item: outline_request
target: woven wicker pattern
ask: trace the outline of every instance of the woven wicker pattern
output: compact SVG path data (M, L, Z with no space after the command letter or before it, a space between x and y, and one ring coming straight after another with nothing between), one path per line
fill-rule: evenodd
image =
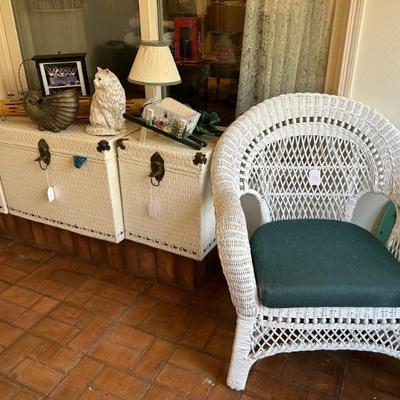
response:
M227 385L235 389L243 389L251 366L257 359L280 352L326 349L347 349L376 351L400 357L400 308L333 308L271 309L261 306L257 298L257 289L251 257L245 217L240 201L242 194L252 193L260 200L264 222L284 219L317 218L350 221L357 201L366 192L384 193L396 203L399 216L400 192L400 133L390 122L370 107L342 97L317 94L295 94L276 97L255 106L236 120L227 130L218 143L212 166L212 178L216 216L217 239L221 261L238 317L236 333ZM398 219L387 245L396 257L400 259L400 219ZM314 182L309 178L313 171L320 173L320 182Z
M0 124L0 172L9 212L14 215L66 229L85 235L113 242L120 242L124 237L122 207L117 158L117 140L128 133L110 137L93 137L85 133L85 124L74 124L63 133L41 132L26 118L10 118ZM42 137L48 143L51 155L51 164L43 171L35 160L39 155L37 144ZM80 168L74 168L73 155L87 157L86 163ZM97 151L98 141L107 139L110 149L102 152ZM47 190L50 185L54 188L56 199L52 202L48 201ZM131 131L138 128L132 123L129 127Z
M201 260L216 246L215 231L215 221L210 178L210 162L215 144L213 137L208 139L209 145L200 151L207 156L207 163L195 165L193 161L197 151L157 134L147 131L145 142L139 140L139 132L135 132L130 136L130 140L124 143L126 149L120 149L118 153L124 215L125 231L126 238L143 243L197 260ZM159 186L152 186L150 178L150 158L155 152L159 153L164 160L165 174Z

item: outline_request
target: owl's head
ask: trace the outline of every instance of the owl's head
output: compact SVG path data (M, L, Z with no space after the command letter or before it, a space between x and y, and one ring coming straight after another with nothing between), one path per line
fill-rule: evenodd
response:
M115 74L108 69L109 68L103 69L97 66L97 72L95 76L94 83L95 88L97 89L99 88L112 86L118 79Z

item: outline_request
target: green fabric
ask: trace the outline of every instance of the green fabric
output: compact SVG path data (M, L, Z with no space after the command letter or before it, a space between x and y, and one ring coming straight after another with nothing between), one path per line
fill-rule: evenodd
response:
M264 305L272 308L342 306L371 307L400 306L400 265L395 258L376 237L369 232L351 223L328 220L287 220L268 223L257 229L250 242L260 301Z
M384 244L386 244L389 238L395 224L396 220L396 208L394 203L390 201L386 207L379 226L377 234L378 239Z

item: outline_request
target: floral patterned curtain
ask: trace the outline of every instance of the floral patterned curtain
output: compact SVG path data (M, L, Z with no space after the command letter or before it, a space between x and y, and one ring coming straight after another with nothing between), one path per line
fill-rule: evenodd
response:
M304 92L323 92L332 26L335 0L248 0L246 4L246 17L244 30L240 77L236 113L239 115L254 105L266 99L283 93Z

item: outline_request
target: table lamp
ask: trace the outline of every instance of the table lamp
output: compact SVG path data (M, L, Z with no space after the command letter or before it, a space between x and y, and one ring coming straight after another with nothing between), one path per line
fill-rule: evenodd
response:
M191 134L200 116L199 113L173 99L168 98L161 101L161 97L156 90L154 98L146 99L144 110L141 118L125 113L124 117L145 127L141 129L139 140L143 142L146 140L146 134L148 128L158 133L185 144L198 150L207 145L205 141L195 138ZM173 57L169 47L165 42L157 41L147 41L141 43L128 77L128 82L150 86L169 86L181 83L181 78L178 71ZM189 132L190 135L183 137L184 132ZM179 132L172 134L173 128ZM162 115L154 116L161 111ZM166 130L170 128L171 132ZM191 130L187 130L189 126ZM182 136L178 136L180 132Z
M181 83L181 79L171 52L167 43L159 41L143 41L140 46L134 61L128 77L128 82L150 86L169 86Z

